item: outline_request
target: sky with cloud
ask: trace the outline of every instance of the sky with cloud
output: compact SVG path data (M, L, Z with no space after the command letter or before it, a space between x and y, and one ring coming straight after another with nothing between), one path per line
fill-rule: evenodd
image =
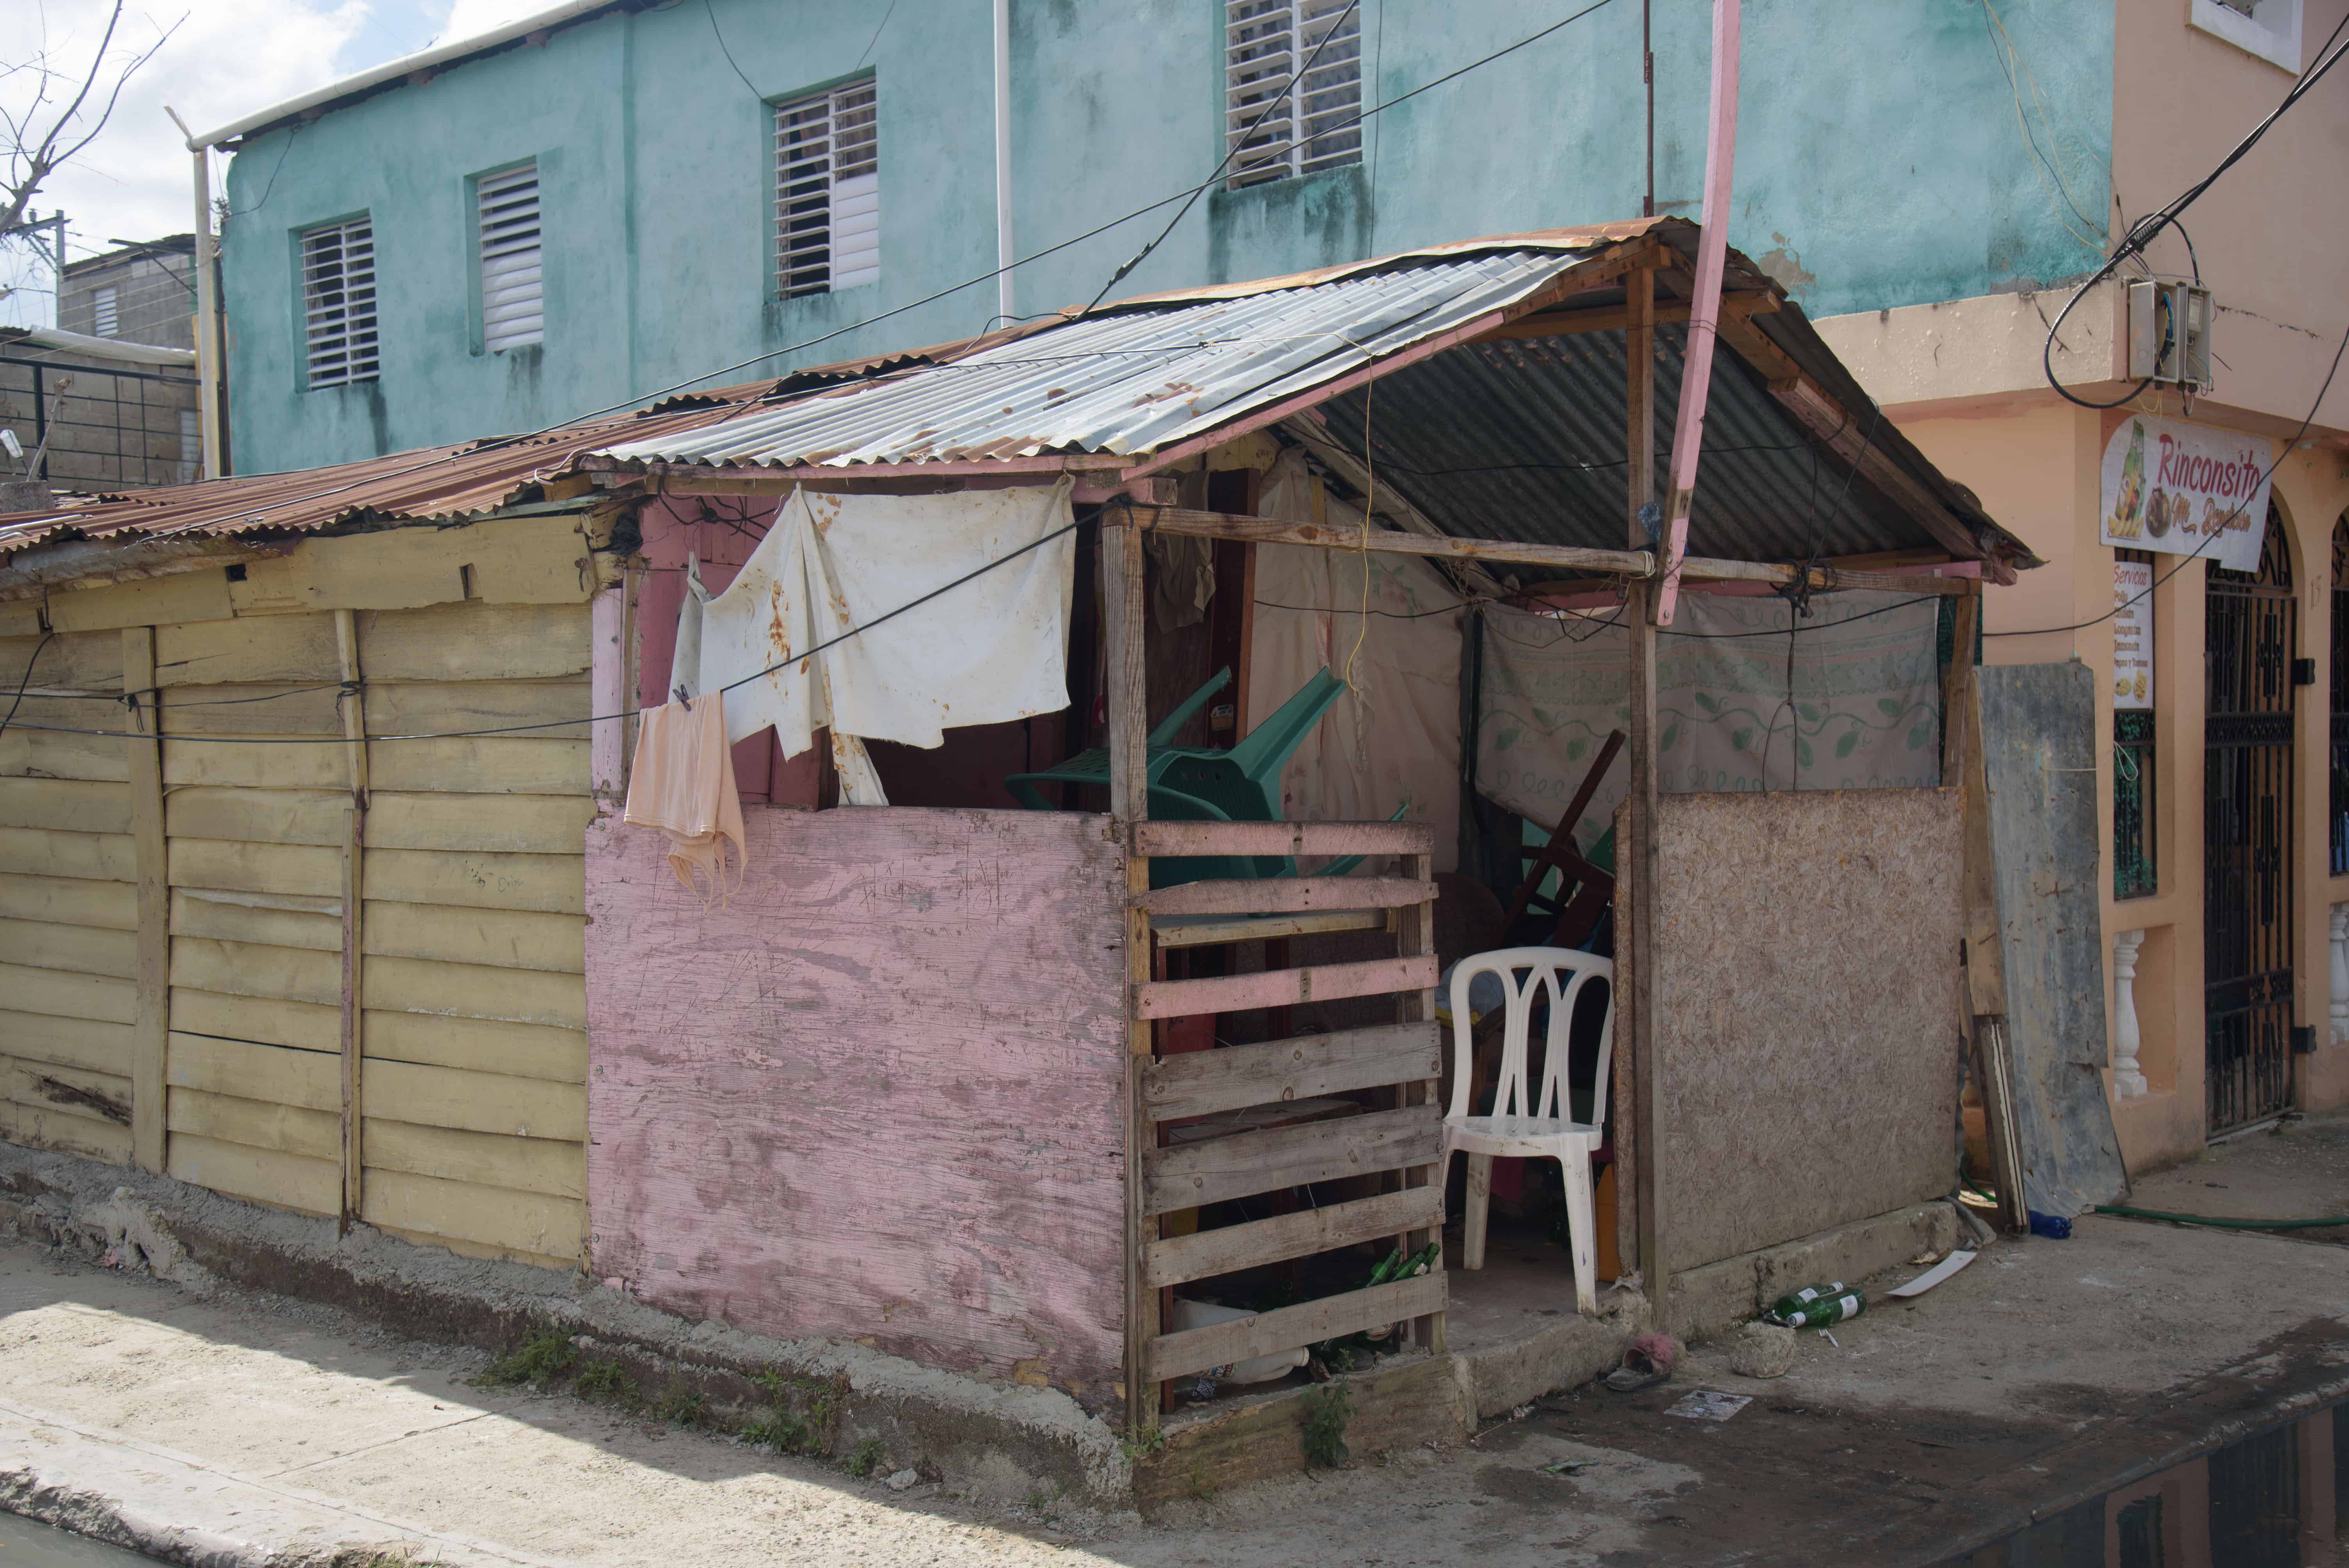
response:
M109 56L126 58L169 34L152 58L131 77L99 136L73 162L52 177L33 204L40 211L67 213L68 260L114 248L112 242L187 232L193 220L191 162L166 104L201 132L357 71L551 7L556 0L128 0ZM0 0L0 104L13 119L31 108L40 64L78 82L98 46L109 6L101 0ZM0 284L16 290L0 301L0 325L47 325L54 319L48 263L26 248L0 246Z

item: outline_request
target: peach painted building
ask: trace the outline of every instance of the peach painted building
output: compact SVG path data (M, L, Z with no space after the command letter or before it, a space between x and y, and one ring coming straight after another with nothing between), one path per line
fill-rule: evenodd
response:
M2084 662L2099 671L2100 827L2106 848L2102 903L2114 1062L2107 1077L2125 1158L2133 1173L2193 1154L2209 1139L2295 1110L2337 1109L2349 1100L2349 974L2339 932L2349 903L2349 374L2318 397L2349 325L2349 201L2343 201L2349 99L2328 79L2183 214L2196 253L2171 229L2150 244L2149 265L2162 276L2199 274L2214 301L2212 385L2189 403L2175 387L2130 394L2126 284L2101 284L2074 309L2050 360L2069 390L2110 410L2076 407L2048 386L2041 355L2068 285L1826 318L1819 329L1911 440L2049 562L1987 599L1985 663ZM2106 242L2209 173L2319 57L2345 10L2342 0L2227 5L2219 0L2130 0L2116 14ZM2176 549L2129 552L2108 542L2107 449L2140 424L2272 463L2271 534L2255 571L2230 573ZM2115 618L2116 586L2134 568L2152 587L2146 707L2132 709L2131 629Z

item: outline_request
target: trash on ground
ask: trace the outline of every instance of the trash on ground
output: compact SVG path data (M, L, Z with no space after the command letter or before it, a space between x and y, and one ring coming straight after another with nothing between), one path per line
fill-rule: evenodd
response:
M1823 1286L1808 1286L1777 1300L1765 1316L1765 1321L1792 1328L1819 1328L1859 1315L1867 1305L1864 1292L1838 1282Z
M1602 1462L1588 1459L1571 1459L1559 1460L1538 1468L1545 1473L1567 1476L1577 1476Z
M2044 1214L2035 1211L2029 1211L2029 1227L2031 1234L2049 1239L2069 1239L2072 1234L2072 1221L2067 1218Z
M904 1491L914 1486L920 1480L917 1471L912 1469L905 1469L885 1477L885 1484L892 1491Z
M1620 1365L1604 1379L1605 1386L1615 1392L1631 1392L1664 1382L1670 1377L1677 1354L1677 1346L1668 1335L1650 1333L1635 1336L1626 1348Z
M1893 1297L1909 1298L1922 1295L1971 1264L1978 1254L1971 1251L1957 1251L1951 1253L1925 1274L1901 1285L1892 1288L1888 1294Z
M1728 1420L1751 1401L1751 1397L1708 1390L1696 1390L1687 1395L1665 1410L1663 1414L1685 1418L1718 1422Z
M1798 1349L1796 1333L1790 1327L1756 1321L1744 1325L1729 1351L1729 1368L1739 1376L1761 1379L1777 1378L1791 1371L1796 1360Z

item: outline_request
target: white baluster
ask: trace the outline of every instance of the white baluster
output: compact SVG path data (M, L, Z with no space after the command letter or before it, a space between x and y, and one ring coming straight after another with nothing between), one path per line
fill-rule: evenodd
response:
M2330 985L2330 1038L2333 1043L2349 1042L2349 903L2331 905L2329 913Z
M2116 986L2115 1051L2114 1073L2116 1096L2125 1099L2147 1094L2149 1086L2139 1067L2140 1031L2134 994L2137 958L2147 934L2141 929L2117 933L2114 939L2114 965Z

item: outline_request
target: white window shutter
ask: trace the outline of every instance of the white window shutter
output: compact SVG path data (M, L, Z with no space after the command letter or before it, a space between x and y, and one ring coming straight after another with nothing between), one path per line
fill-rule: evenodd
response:
M308 386L325 387L376 379L379 373L375 268L370 219L364 217L308 231L302 235L303 281Z
M118 289L113 285L100 285L93 290L94 334L100 336L115 336L119 331Z
M534 161L476 181L480 251L483 346L491 353L543 342L543 254L538 175Z
M1226 183L1235 189L1361 160L1361 42L1359 12L1345 0L1226 0L1226 133L1230 161Z
M877 95L874 81L867 79L836 90L776 106L777 208L777 288L782 297L830 292L879 281L880 197L877 141Z

